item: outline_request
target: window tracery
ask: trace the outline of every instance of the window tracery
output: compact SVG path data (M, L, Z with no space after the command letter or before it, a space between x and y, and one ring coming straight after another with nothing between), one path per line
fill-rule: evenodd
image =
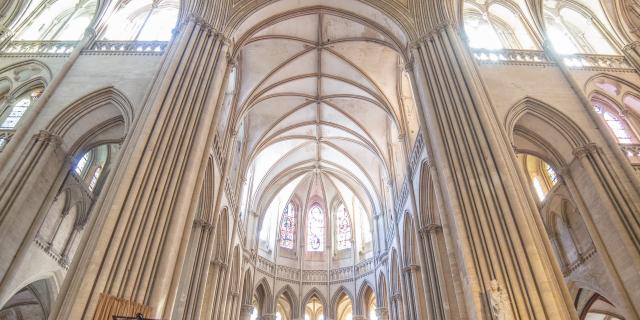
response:
M336 236L337 242L336 247L339 252L339 250L350 249L352 246L352 228L349 214L344 204L340 204L337 209L336 214Z
M20 27L15 40L80 40L83 36L85 30L90 24L95 14L97 4L96 0L60 0L51 2L42 0L33 10L33 11L27 19L25 24Z
M634 136L625 120L623 119L614 112L613 109L603 103L598 101L594 103L594 109L602 118L610 129L613 134L618 142L622 144L630 144L635 142Z
M30 106L41 96L43 88L37 88L21 95L13 103L9 103L4 112L3 111L2 121L0 125L0 129L14 129L17 125Z
M324 244L324 238L325 220L323 212L321 208L317 204L311 208L308 215L307 236L307 251L316 252L322 252Z
M470 47L493 50L506 49L535 49L535 45L523 21L517 12L500 3L472 1L466 1L465 6L464 28Z
M546 10L545 17L545 21L547 25L547 35L552 45L557 52L561 54L574 54L578 53L589 54L618 54L594 18L585 13L579 12L570 7L559 7L558 2L546 0L545 3Z
M296 227L296 219L294 205L290 202L285 208L283 212L281 221L280 230L280 246L287 249L294 249L294 238Z
M553 167L543 160L535 156L528 154L519 154L518 156L527 174L533 189L539 201L543 201L551 190L558 182L558 175Z
M142 41L168 41L172 37L172 33L178 18L178 2L173 0L162 0L158 1L146 0L139 0L130 2L120 9L109 22L106 30L102 37L105 40Z

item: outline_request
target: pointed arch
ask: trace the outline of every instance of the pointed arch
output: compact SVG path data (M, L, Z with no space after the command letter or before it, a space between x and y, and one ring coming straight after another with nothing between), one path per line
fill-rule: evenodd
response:
M516 152L532 153L559 168L565 166L573 157L573 151L577 148L587 145L590 141L586 135L576 123L563 113L543 101L530 97L526 97L509 110L505 117L505 127L510 136L511 144L517 148ZM536 130L531 129L536 126ZM523 140L518 143L518 139Z
M227 253L228 249L229 238L228 231L229 225L228 218L228 208L224 207L220 214L218 225L216 228L216 251L214 255L216 261L223 263L226 263L228 257Z
M277 300L279 300L281 296L288 300L290 304L291 310L291 319L298 319L299 315L300 305L298 301L297 296L291 286L287 284L279 290L275 297L276 297L276 303L278 303ZM274 311L277 309L274 305Z
M302 301L302 305L303 307L307 304L309 300L315 296L316 297L320 300L324 308L324 310L327 310L327 303L325 298L322 294L318 289L314 287L306 293L304 297L301 301Z
M343 296L347 298L351 303L353 308L354 302L355 301L353 296L351 293L345 286L341 285L335 292L331 299L331 303L330 304L331 308L328 310L330 315L330 319L337 319L338 314L338 305Z
M389 304L389 293L387 283L387 278L386 280L385 275L381 270L378 276L377 287L376 293L377 292L378 293L377 298L377 306L380 308L387 308L388 310Z
M244 273L242 288L242 299L241 301L242 305L249 305L252 303L253 293L252 287L253 285L253 275L252 270L251 268L247 268Z
M112 87L107 87L91 93L77 100L60 112L46 127L46 131L62 138L62 146L68 146L72 152L77 152L79 148L88 149L87 144L97 144L107 142L115 142L120 143L128 134L134 119L134 114L132 104L128 98L120 91ZM100 137L95 135L101 132L118 126L122 126L121 133L111 133Z
M356 303L354 304L355 314L362 315L366 314L367 305L366 296L370 290L375 296L375 291L373 286L365 279L360 286L360 289L358 290Z
M259 315L264 314L269 314L274 312L273 305L273 296L271 292L271 287L269 286L269 282L266 278L262 278L255 287L253 294L257 299Z

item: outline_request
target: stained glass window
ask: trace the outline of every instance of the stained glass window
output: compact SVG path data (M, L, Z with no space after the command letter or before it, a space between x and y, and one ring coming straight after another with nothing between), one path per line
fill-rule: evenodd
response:
M319 252L323 251L324 239L324 234L325 222L324 216L322 210L319 206L315 205L311 208L308 216L307 235L307 251Z
M91 23L96 10L97 0L56 0L50 1L45 5L38 6L30 20L22 30L17 33L16 40L67 40L71 41L81 39L87 26Z
M107 29L102 39L111 40L138 41L168 41L172 36L172 32L176 24L179 12L178 7L179 1L173 0L144 0L140 1L132 1L118 11L109 21Z
M84 154L82 158L81 157L76 165L75 170L74 170L77 175L81 175L83 172L88 162L90 153L88 152Z
M5 116L0 127L0 128L5 129L11 129L15 128L22 117L35 100L42 94L42 89L38 88L19 97L5 112Z
M352 246L351 242L352 238L352 230L350 218L344 204L340 204L337 210L336 214L336 218L337 228L336 227L337 235L337 250L350 249Z
M604 112L603 116L608 125L612 130L617 139L621 143L632 143L631 138L627 131L623 122L617 117L613 114L609 112Z
M282 214L281 222L280 227L280 246L284 248L290 249L294 249L294 238L296 223L295 211L291 202L285 208Z
M93 191L101 174L102 167L97 167L91 180L89 185L89 189Z

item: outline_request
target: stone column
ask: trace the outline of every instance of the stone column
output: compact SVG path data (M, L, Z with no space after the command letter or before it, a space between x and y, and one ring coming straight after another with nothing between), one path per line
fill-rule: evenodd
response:
M479 318L491 317L488 296L490 279L498 279L506 284L515 319L570 319L576 317L572 301L565 286L561 284L562 275L556 272L547 253L547 245L535 218L538 209L526 201L525 190L518 180L517 164L511 157L508 143L482 84L470 54L461 41L453 20L446 16L424 17L425 21L436 17L437 21L426 21L428 32L414 44L412 52L415 62L416 86L427 123L427 129L440 186L446 209L453 219L454 236L458 242L460 250L457 254L465 282L466 307L469 315ZM425 1L427 7L437 6L434 1Z
M375 312L378 320L389 320L389 313L387 309L388 308L376 308Z
M38 215L41 203L46 201L47 192L38 193L27 191L42 188L42 181L53 184L59 172L52 172L51 168L52 164L64 163L66 158L64 152L61 148L61 138L49 131L42 130L30 139L27 146L22 152L21 157L28 168L21 168L12 174L24 179L17 190L5 193L0 192L0 197L9 200L5 208L0 202L0 300L8 299L13 293L13 286L18 284L12 284L13 274L21 272L20 267L26 257L25 253L31 240L27 241L24 239L34 239L38 228L31 228L32 225L40 225L45 218L44 214ZM51 243L57 232L57 228L51 239ZM27 179L27 177L38 177L38 179Z
M245 304L241 306L239 318L241 320L250 320L254 309L253 305L247 305Z
M276 320L276 315L274 314L266 314L259 318L262 320Z
M179 33L167 52L157 80L133 130L131 143L124 151L123 162L115 173L114 182L101 206L94 209L98 216L93 228L84 241L82 257L69 270L70 278L62 288L59 301L52 311L51 318L64 319L91 318L96 309L100 292L153 307L152 318L171 318L183 263L197 205L197 191L204 175L215 128L212 128L215 106L226 68L227 39L208 22L192 14L179 27ZM218 9L207 8L200 13L215 17ZM225 6L225 0L211 6Z

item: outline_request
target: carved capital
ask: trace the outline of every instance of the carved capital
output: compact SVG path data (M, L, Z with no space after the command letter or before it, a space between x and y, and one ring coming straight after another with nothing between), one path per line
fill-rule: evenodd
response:
M590 154L592 154L596 153L599 149L599 147L594 143L588 143L584 145L579 147L578 147L573 150L573 154L576 159L580 159Z
M403 270L404 272L409 273L418 273L420 269L420 266L415 264L410 264L412 265L406 266Z
M204 229L212 229L213 227L214 226L210 223L201 218L198 218L194 220L194 225L200 227Z
M55 146L59 146L62 142L62 141L61 137L50 132L45 130L41 130L31 138L37 142L42 142L46 144L50 144Z
M640 45L640 41L634 41L628 44L623 47L623 51L627 52L628 51L633 51Z
M423 237L424 237L431 233L436 232L442 229L442 225L438 224L431 223L427 225L421 228L420 227L419 234Z
M423 44L428 44L433 41L436 36L444 30L451 28L455 28L456 24L451 21L444 21L434 25L430 30L426 32L420 37L415 41L410 44L410 48L415 49L419 48Z

